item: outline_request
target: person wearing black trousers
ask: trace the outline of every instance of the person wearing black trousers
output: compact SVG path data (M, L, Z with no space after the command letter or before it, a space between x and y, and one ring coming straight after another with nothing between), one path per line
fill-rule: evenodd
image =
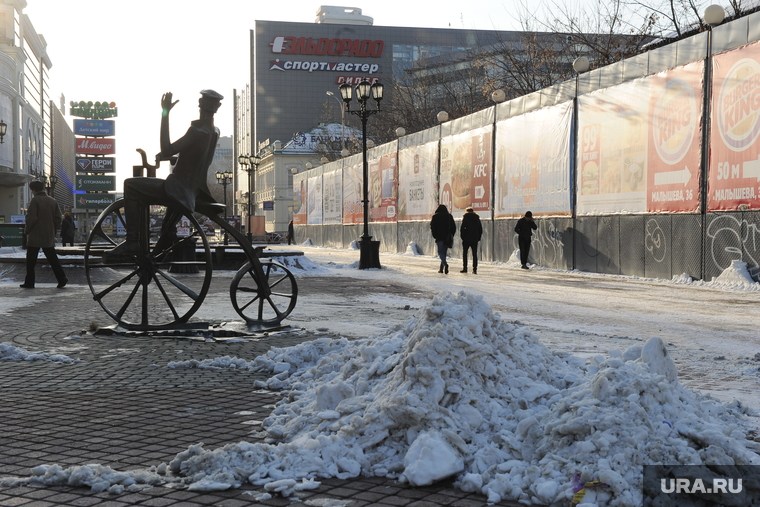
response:
M518 241L520 252L521 269L529 269L527 265L531 245L532 231L537 229L537 224L534 222L531 211L527 211L523 217L519 219L514 229L514 230L518 235Z
M430 224L431 232L435 240L439 257L441 261L438 273L449 273L449 266L447 260L447 250L453 246L453 236L456 232L456 225L453 217L449 212L445 205L440 204L432 218Z
M482 236L482 225L479 216L472 207L467 207L460 226L460 236L462 241L463 251L463 268L460 273L468 273L468 250L471 249L473 258L472 269L472 274L477 274L478 260L478 244Z

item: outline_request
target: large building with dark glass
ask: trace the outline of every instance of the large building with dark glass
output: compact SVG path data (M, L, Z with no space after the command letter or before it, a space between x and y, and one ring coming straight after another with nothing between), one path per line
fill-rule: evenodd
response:
M274 151L275 141L283 148L323 122L340 120L339 84L357 84L364 79L385 84L384 109L393 101L391 80L404 80L415 63L421 60L490 45L498 41L519 40L521 32L397 27L371 25L372 19L351 8L320 7L315 23L255 21L255 27L251 32L251 86L236 94L236 154L266 154ZM289 220L286 207L280 206L280 214L269 205L264 209L263 195L274 196L275 208L279 198L292 203L290 172L260 181L254 177L253 190L256 214L266 214L268 230L281 230ZM238 167L236 189L245 194L247 175ZM258 171L269 167L265 156ZM334 97L327 96L328 91L334 93ZM330 110L329 121L325 109Z

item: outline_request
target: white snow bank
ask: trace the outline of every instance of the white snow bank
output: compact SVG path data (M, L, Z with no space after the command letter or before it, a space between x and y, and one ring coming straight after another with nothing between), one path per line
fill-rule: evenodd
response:
M407 247L405 253L405 255L410 255L417 256L422 255L419 248L418 244L414 242L410 242Z
M694 280L686 273L674 276L671 282L677 284L693 285L725 289L752 291L760 291L760 283L754 281L748 270L747 263L734 259L731 263L719 276L714 278L709 282L702 280Z
M200 443L177 455L169 465L165 482L180 482L196 489L226 489L247 482L264 488L263 495L278 493L286 497L301 488L314 487L320 477L386 476L422 486L453 475L459 488L484 494L490 503L505 499L556 506L567 506L578 483L601 482L583 501L600 506L633 506L642 504L642 464L760 464L760 457L749 449L741 429L745 422L738 410L701 397L678 383L676 368L661 340L653 337L646 345L585 360L545 348L528 329L503 321L479 296L442 293L404 325L372 337L354 341L321 339L287 348L274 349L254 360L254 367L275 375L258 386L288 390L287 395L263 423L264 443L242 442L207 451ZM53 473L48 483L66 484L73 468ZM134 479L147 483L155 479L151 474ZM28 481L46 483L39 475Z
M42 352L30 352L22 348L17 347L9 342L0 343L0 360L35 361L41 361L65 363L78 363L83 361L77 359L73 359L67 356L59 354L50 354Z

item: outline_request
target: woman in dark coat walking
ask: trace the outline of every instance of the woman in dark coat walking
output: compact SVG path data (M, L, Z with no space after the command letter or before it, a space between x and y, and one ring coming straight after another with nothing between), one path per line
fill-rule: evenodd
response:
M441 261L438 273L444 273L448 274L449 268L447 260L447 250L453 246L453 237L456 232L456 225L452 215L448 211L445 205L440 204L432 218L430 224L431 232L436 242L439 257Z

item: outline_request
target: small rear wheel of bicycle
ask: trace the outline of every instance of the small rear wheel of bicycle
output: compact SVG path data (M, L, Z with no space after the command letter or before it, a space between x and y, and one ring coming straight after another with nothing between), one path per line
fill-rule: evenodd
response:
M264 280L258 280L250 262L241 268L236 274L232 281L230 290L231 301L236 312L250 324L271 325L277 325L291 313L296 304L297 298L297 283L292 273L284 265L271 261L265 261L261 263ZM269 287L270 292L268 296L261 297L260 289L265 286Z
M200 307L209 289L213 270L211 251L206 236L194 216L176 217L177 223L168 228L172 234L151 243L149 230L151 221L146 211L141 224L126 224L123 199L108 207L98 218L85 246L85 270L88 283L94 298L111 318L127 329L142 330L161 329L187 322ZM129 254L110 262L102 261L102 253L126 241L126 227L141 226L140 253Z

